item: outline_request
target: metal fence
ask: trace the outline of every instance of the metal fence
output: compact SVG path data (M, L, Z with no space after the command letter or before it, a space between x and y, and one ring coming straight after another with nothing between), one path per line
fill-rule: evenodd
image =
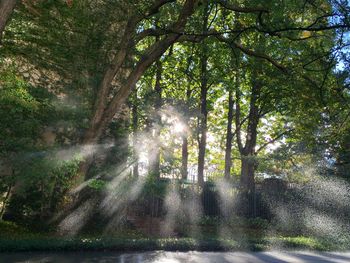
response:
M262 192L258 186L255 193L251 193L249 194L240 192L238 186L232 185L231 190L235 192L234 197L227 197L232 199L229 206L225 206L220 192L217 186L210 183L206 183L203 189L199 190L193 185L188 184L186 185L182 185L179 194L181 198L185 203L190 198L195 198L199 203L203 216L222 217L228 213L232 215L234 214L238 216L251 217L259 217L267 219L271 217L270 211ZM165 203L166 196L155 195L152 193L145 193L143 197L135 201L135 204L140 214L158 217L166 216L167 210Z

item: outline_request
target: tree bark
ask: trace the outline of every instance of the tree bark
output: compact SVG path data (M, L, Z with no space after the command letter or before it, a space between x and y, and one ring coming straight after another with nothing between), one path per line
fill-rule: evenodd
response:
M233 112L234 103L233 98L232 90L229 90L228 106L227 125L226 138L225 157L225 170L224 175L225 179L230 179L231 175L232 159L231 160L232 142L233 136L232 132Z
M181 170L181 174L182 180L187 180L188 178L188 136L189 135L186 134L182 135L182 159Z
M134 160L133 165L133 176L135 177L139 177L139 157L137 149L138 147L138 140L137 136L138 128L138 109L137 92L138 91L134 90L134 96L132 108L132 122L133 136L132 140L133 144L133 156Z
M188 178L188 139L189 135L188 131L189 123L190 116L189 118L190 106L190 102L192 91L191 87L190 68L193 59L192 54L188 57L187 62L187 68L186 70L187 80L186 97L184 115L184 126L186 127L182 135L182 151L181 170L181 174L182 180L187 180ZM193 51L193 46L192 48L192 53Z
M199 149L198 154L198 185L203 187L204 183L204 174L205 156L207 136L207 115L208 117L207 105L208 78L207 66L208 62L208 56L207 45L205 41L202 44L201 56L200 60L201 68L201 91L200 98L201 102L200 107L199 132L199 140L198 145ZM208 2L204 1L203 5L205 5L204 9L203 18L203 34L206 34L208 30L208 23L209 9Z
M258 99L260 95L261 83L254 79L253 80L251 93L250 100L247 132L246 139L246 143L244 148L241 152L241 162L242 166L241 171L241 186L243 190L252 193L255 191L255 183L254 174L257 164L255 159L256 155L256 149L255 151L257 136L257 129L260 117L259 114L259 110Z
M1 220L3 215L6 209L7 203L7 202L9 199L11 194L12 186L11 184L10 187L9 185L5 196L2 202L2 207L0 211L0 220Z
M156 178L160 178L160 147L161 147L160 143L161 121L161 117L159 113L162 106L162 89L161 85L162 71L162 64L159 58L156 62L156 78L154 91L155 93L155 106L154 104L155 111L154 113L152 127L154 131L153 137L153 141L150 163L150 173Z
M2 40L2 38L3 32L14 10L17 0L0 0L0 44Z
M188 178L188 133L187 128L189 124L189 116L185 114L189 114L190 108L191 89L189 80L187 80L188 84L186 92L186 105L185 109L188 111L185 113L184 122L184 126L186 127L181 137L182 137L181 157L181 176L182 180L187 180Z
M250 155L241 155L241 174L240 183L242 188L244 192L253 193L255 192L255 165L254 156Z

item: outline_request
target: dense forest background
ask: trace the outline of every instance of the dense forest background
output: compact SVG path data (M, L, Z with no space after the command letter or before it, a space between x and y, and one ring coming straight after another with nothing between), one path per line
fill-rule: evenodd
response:
M298 201L315 204L312 216L321 213L334 220L334 211L326 210L330 207L349 209L345 204L349 198L348 184L350 179L350 133L349 46L350 8L346 0L249 1L241 0L152 0L142 1L84 0L56 1L26 0L1 0L0 8L0 217L23 224L55 226L64 233L78 233L91 218L105 229L113 229L142 210L135 202L148 209L141 217L146 222L146 216L166 218L168 234L180 209L191 224L208 213L230 218L233 205L247 217L264 216L271 220L273 214L256 212L256 203L263 193L270 200L289 200L275 197L299 189ZM328 201L326 209L317 203ZM307 197L302 187L310 187ZM286 210L282 216L288 226ZM216 205L221 212L209 210ZM249 209L253 197L255 209ZM308 217L303 206L303 218Z

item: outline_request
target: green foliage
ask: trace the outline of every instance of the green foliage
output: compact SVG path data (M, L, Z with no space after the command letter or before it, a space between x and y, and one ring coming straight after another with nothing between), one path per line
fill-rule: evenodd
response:
M268 228L270 223L265 219L257 217L258 218L251 218L247 220L247 226L248 228L259 229L266 229Z
M40 156L40 152L39 156L29 157L25 161L27 165L23 165L16 176L16 181L21 183L11 200L8 206L11 213L20 219L22 214L27 221L47 218L49 216L64 202L64 198L67 191L70 188L73 178L76 174L79 164L81 160L78 156L71 159L58 161L56 155L51 153L47 156Z
M170 180L166 179L158 179L153 176L148 176L145 184L142 191L144 196L152 196L160 198L165 198L165 196L167 192L169 184L171 183Z
M198 224L204 226L217 226L221 223L220 222L219 218L215 216L216 217L209 216L205 216L203 217L199 220Z
M88 186L93 189L97 190L101 190L105 189L106 185L106 182L102 180L97 179L93 179L89 181Z
M22 238L28 234L31 232L26 228L18 225L12 222L8 222L0 220L0 232L2 237L5 238Z
M235 216L231 216L228 220L229 220L228 225L233 229L237 229L241 228L246 229L251 229L266 230L270 226L270 222L268 220L261 218L258 217L254 218L247 218Z
M0 141L2 142L0 145L0 155L6 154L10 152L15 152L33 147L33 144L37 138L40 128L40 120L43 114L45 114L45 108L30 92L30 86L22 79L16 76L13 70L8 69L8 70L0 72L0 117L1 121L0 126Z

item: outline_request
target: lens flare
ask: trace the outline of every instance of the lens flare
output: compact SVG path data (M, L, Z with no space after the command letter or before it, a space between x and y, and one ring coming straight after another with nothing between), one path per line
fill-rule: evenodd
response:
M173 126L173 131L176 133L183 133L185 130L185 126L184 124L180 122L176 122Z

